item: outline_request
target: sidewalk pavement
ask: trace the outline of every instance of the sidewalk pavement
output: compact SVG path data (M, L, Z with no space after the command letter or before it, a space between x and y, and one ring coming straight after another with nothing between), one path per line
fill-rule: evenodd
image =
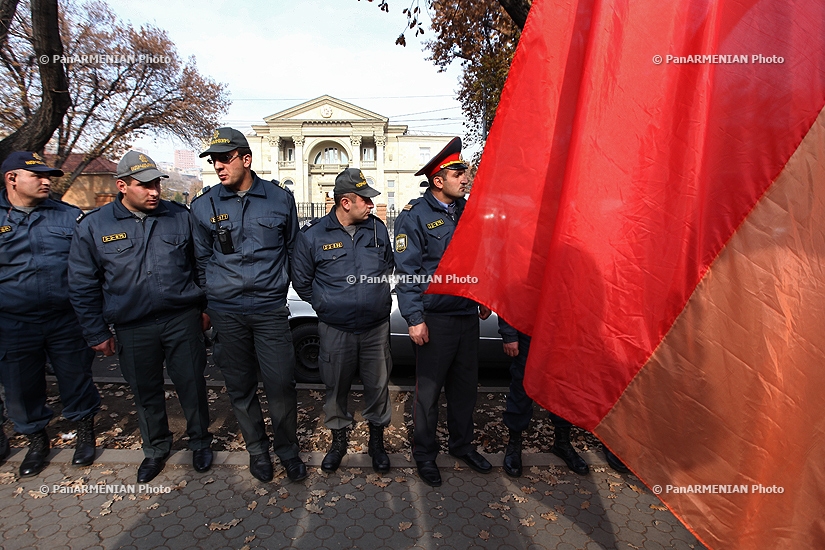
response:
M391 455L393 469L385 477L373 473L367 454L347 454L339 471L327 476L319 468L323 453L302 453L310 468L310 478L297 484L289 481L276 459L276 477L272 483L260 483L248 473L246 452L218 452L213 469L201 475L192 470L190 451L174 452L163 472L148 485L135 484L137 466L143 458L142 451L105 449L91 468L71 467L72 449L52 451L51 463L38 477L17 479L17 469L27 449L15 449L0 470L0 547L8 550L22 548L58 549L127 548L202 548L297 548L319 550L338 548L497 549L681 549L704 548L632 474L620 475L608 468L600 454L584 453L592 472L584 477L571 473L558 458L549 454L525 454L525 476L513 480L501 470L502 454L486 455L495 468L489 475L475 473L444 454L438 458L445 484L434 490L419 480L413 464L405 454Z

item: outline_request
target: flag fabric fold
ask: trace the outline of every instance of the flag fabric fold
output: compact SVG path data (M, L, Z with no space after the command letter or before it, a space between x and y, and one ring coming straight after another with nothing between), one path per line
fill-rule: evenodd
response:
M661 498L707 546L722 548L782 548L825 547L825 522L816 516L825 497L825 399L818 394L825 381L825 107L825 4L813 2L677 0L673 2L588 0L568 1L535 0L516 53L466 210L437 274L474 275L477 284L431 284L428 291L464 295L487 305L519 329L534 336L524 386L541 405L598 434L650 487L662 486ZM705 492L745 486L749 492ZM702 492L677 492L697 485Z

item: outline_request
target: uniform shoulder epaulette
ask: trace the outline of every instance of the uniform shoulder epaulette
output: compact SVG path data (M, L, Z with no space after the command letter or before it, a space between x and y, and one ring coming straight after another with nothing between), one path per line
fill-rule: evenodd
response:
M100 207L92 209L86 212L81 212L81 214L77 217L76 222L78 223L82 220L87 216L91 214L100 210Z
M271 182L282 189L283 189L291 194L294 192L286 186L287 185L283 183L278 180L272 178Z
M407 204L402 208L402 211L408 211L412 209L415 205L419 203L421 199L419 198L415 198L417 199L413 199Z
M211 186L209 187L203 188L195 194L195 196L191 199L190 204L200 197L212 190L212 189L216 187L217 186Z

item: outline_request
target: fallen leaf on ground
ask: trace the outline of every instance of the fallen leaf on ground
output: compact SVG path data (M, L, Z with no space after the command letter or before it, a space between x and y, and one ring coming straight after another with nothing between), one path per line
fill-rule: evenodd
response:
M209 529L212 531L221 530L227 530L239 524L241 520L236 518L226 523L214 522L209 525Z
M305 506L305 507L310 513L321 514L323 511L321 507L314 503L310 503Z
M482 530L479 534L479 536L481 539L486 541L489 540L490 536L490 535L486 530Z
M531 494L537 491L536 490L536 489L532 487L524 486L522 488L521 486L521 491L526 494Z
M590 507L590 503L589 501L585 501L581 504L580 508L584 510L584 509L588 509Z
M257 501L253 501L248 504L247 509L251 511L252 510L253 510L257 507L258 503Z
M555 513L548 511L548 512L540 514L541 515L539 516L548 521L555 521L559 518L558 517Z
M641 494L645 491L644 490L637 486L633 484L628 484L629 487L634 491L639 494Z
M535 525L534 517L531 514L531 516L519 520L520 525L531 527Z
M443 537L443 535L442 534L438 532L434 532L432 535L433 538L439 538L439 539Z
M411 528L412 524L411 522L400 522L399 525L399 531L404 531L410 528Z
M664 506L653 504L651 504L650 507L652 509L662 511L667 511L668 509Z

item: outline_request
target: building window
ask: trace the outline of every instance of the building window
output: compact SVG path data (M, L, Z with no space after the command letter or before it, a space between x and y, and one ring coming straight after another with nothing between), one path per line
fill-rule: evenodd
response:
M394 188L395 186L395 181L393 180L387 180L387 187L390 188Z
M428 147L420 147L420 164L424 165L425 164L431 159L430 148Z
M294 161L294 149L292 148L287 148L285 151L285 160L288 161Z
M341 151L336 147L327 147L316 155L314 163L317 164L348 164L348 157L345 151Z
M388 192L387 195L387 205L388 209L394 209L395 207L395 193L393 192Z
M364 147L366 148L362 148L362 160L367 162L371 161L375 161L375 149L368 147Z

